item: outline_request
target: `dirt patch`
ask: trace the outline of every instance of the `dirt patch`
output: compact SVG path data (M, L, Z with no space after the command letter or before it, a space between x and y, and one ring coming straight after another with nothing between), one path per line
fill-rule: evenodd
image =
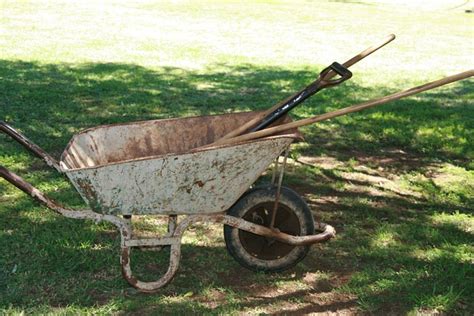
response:
M216 289L212 289L204 296L197 297L197 300L205 305L210 309L214 309L226 303L226 294L223 292Z

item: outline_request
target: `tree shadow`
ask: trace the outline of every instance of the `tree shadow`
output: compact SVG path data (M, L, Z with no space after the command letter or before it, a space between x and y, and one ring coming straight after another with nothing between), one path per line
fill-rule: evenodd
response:
M426 192L430 192L430 197L405 194L401 195L390 191L385 195L374 194L372 189L378 185L368 181L347 179L338 173L341 169L347 171L347 165L333 170L319 169L315 179L305 179L311 184L304 186L297 185L298 192L304 195L310 195L306 199L318 220L329 223L335 227L338 233L338 237L322 247L321 251L311 252L311 257L321 270L353 275L344 288L358 297L358 305L368 311L380 313L405 313L424 306L438 306L442 310L463 313L474 308L469 300L469 293L474 293L474 288L471 281L474 277L474 270L470 260L474 238L469 229L469 220L474 212L472 205L472 196L455 202L441 198L431 198L447 194L438 187L429 187ZM349 182L356 190L333 187L336 182ZM301 174L289 172L289 183L294 182ZM322 199L315 200L311 197L316 194L329 198L329 203ZM423 167L409 170L423 172ZM372 170L384 165L374 164ZM462 197L464 192L457 193ZM463 220L465 228L461 228ZM438 218L445 218L444 222ZM452 219L446 222L446 218Z
M48 214L48 210L33 210L40 213L41 220L29 216L27 211L15 214L2 224L2 232L7 227L16 227L7 233L0 234L2 252L8 255L1 258L0 281L8 286L1 288L0 306L25 310L41 305L59 309L66 306L99 307L112 303L120 296L120 308L137 313L187 313L191 311L201 313L218 313L229 310L262 306L275 302L281 302L304 295L315 295L329 290L314 285L310 291L295 290L283 295L262 298L261 293L268 293L268 288L275 288L274 282L290 281L301 279L305 272L301 268L284 273L268 275L256 274L241 267L227 254L225 247L184 243L182 247L182 254L179 271L171 283L155 294L146 294L137 292L121 277L119 261L119 241L118 234L112 226L107 224L97 225L89 221L76 221L53 214ZM154 281L165 273L168 266L169 250L156 251L132 251L132 259L135 276L146 281ZM208 288L244 294L253 299L236 302L228 302L225 296L216 298L205 293ZM193 293L188 301L152 303L183 293ZM135 301L145 302L150 304L134 306ZM208 302L217 302L218 306L213 306Z
M474 123L474 110L469 101L473 97L472 78L443 88L423 93L416 97L396 101L373 109L351 114L320 123L306 128L306 141L312 145L303 147L301 154L313 156L323 154L336 157L342 161L347 161L352 158L367 155L374 155L389 158L396 156L418 157L422 159L422 163L450 161L462 166L472 169L471 161L474 157L474 142L467 141L473 137ZM328 100L329 106L324 106L325 100L319 103L324 105L313 109L310 103L308 110L312 113L322 113L334 109L331 100L342 99L344 106L360 102L356 99L374 99L394 92L382 87L375 87L371 89L355 87L356 89L347 91L348 95L341 98L343 90L329 90L324 95ZM316 102L324 96L316 95L313 100ZM453 100L453 96L459 97Z
M472 236L454 225L434 225L431 218L439 209L451 212L456 209L472 215L472 199L468 198L460 205L401 195L375 197L369 191L339 192L330 184L347 180L330 170L310 179L291 174L289 180L311 183L296 189L303 194L337 195L341 199L329 207L311 202L311 208L318 217L335 225L340 233L337 238L326 245L315 246L309 256L300 266L280 275L260 276L239 267L226 253L224 247L184 245L182 265L175 280L158 295L148 296L129 291L129 287L120 277L117 248L117 234L108 226L79 223L51 215L24 196L14 201L9 196L0 196L1 240L0 283L8 285L1 289L0 305L27 309L40 302L52 307L72 304L88 307L107 304L119 297L127 297L119 308L147 312L188 312L217 313L278 303L303 297L309 300L303 307L281 311L288 314L331 311L366 304L363 308L373 311L408 312L422 302L452 293L464 301L474 290L465 280L472 280L473 269L449 250L473 242ZM267 108L313 80L316 72L306 69L295 70L249 65L233 66L215 65L206 70L192 71L169 67L152 69L130 64L49 64L0 60L0 119L8 121L49 152L58 156L71 137L80 130L98 125L143 120L250 110ZM304 128L309 146L296 148L299 154L313 156L325 154L346 163L355 158L374 167L386 166L385 173L401 174L424 171L430 166L443 160L467 168L473 151L474 110L468 101L474 90L467 80L444 89L361 113ZM332 275L331 283L341 275L357 275L348 282L359 298L356 304L353 299L326 304L308 299L323 291L315 284L309 284L309 290L296 290L269 298L258 299L259 291L310 272L324 271ZM298 119L351 104L357 100L392 92L380 87L368 88L350 82L311 98L292 114ZM24 172L34 185L66 182L25 155L18 145L2 135L0 141L2 164ZM219 307L207 307L201 290L209 286L252 296L249 300L219 301ZM55 198L77 205L81 202L72 189L63 184L46 190ZM140 256L136 261L155 274L166 261L149 253ZM375 247L379 232L394 235L395 245ZM421 259L413 253L431 248L443 249L437 258ZM193 293L188 301L162 303L161 298L187 292ZM144 299L148 304L143 310L133 303ZM394 148L408 153L404 162ZM360 180L353 184L363 188L370 184ZM0 182L1 192L9 190L5 182ZM395 163L386 164L390 157ZM366 199L373 204L360 203Z
M9 121L47 149L57 151L63 147L73 134L82 129L104 124L193 115L199 115L267 108L308 84L316 77L316 71L307 69L291 70L274 67L247 65L233 66L215 65L204 71L192 71L170 67L151 69L131 64L102 63L90 64L45 64L30 62L2 60L0 64L0 76L2 80L0 105L0 118ZM313 145L302 153L317 154L324 152L335 152L343 155L356 144L358 149L368 150L373 153L385 148L404 148L430 158L443 157L465 159L474 152L474 145L466 140L472 137L474 110L468 103L469 97L473 92L469 81L465 80L442 90L424 94L420 97L397 101L379 108L339 118L306 128L308 142ZM342 86L327 90L315 96L292 112L298 118L325 112L353 103L368 96L380 96L391 92L381 87L366 88L352 82L346 82ZM452 100L452 95L460 95L460 99Z

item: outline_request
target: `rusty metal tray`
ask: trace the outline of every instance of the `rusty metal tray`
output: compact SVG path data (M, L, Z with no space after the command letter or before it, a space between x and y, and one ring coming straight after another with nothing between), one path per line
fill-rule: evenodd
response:
M86 130L74 136L58 161L5 122L0 121L0 130L11 137L56 170L66 175L87 203L90 209L77 210L61 206L22 178L0 165L0 176L50 209L68 218L110 222L120 230L120 259L123 276L131 285L144 292L154 292L170 282L178 270L181 254L181 241L184 233L189 226L199 222L211 222L224 224L227 231L243 233L266 238L274 245L289 245L274 253L275 263L284 263L287 268L302 259L307 252L307 245L328 240L335 235L335 230L330 225L322 224L317 226L321 233L313 235L314 225L310 211L306 208L306 218L310 228L302 234L298 232L302 222L294 221L296 233L248 220L231 213L240 199L258 191L247 190L274 160L278 167L278 158L283 151L286 155L291 142L302 138L300 133L295 129L255 140L245 141L228 145L206 146L251 119L256 112L246 112L233 114L157 120L100 126ZM143 248L157 250L170 246L168 271L156 281L146 282L137 279L132 272L130 255L133 248ZM168 233L162 236L140 238L133 233L132 218L137 215L165 215L168 219ZM278 194L269 197L267 202L275 206L272 213L274 218L281 202ZM279 172L278 185L279 189L284 171L284 164ZM274 124L282 124L291 120L286 117ZM252 263L263 259L250 257ZM228 252L240 262L236 253ZM262 265L267 266L267 258Z
M61 156L60 167L70 180L83 198L94 211L107 214L166 214L170 215L193 214L204 214L225 211L252 185L273 160L290 144L301 136L297 130L291 130L281 134L238 144L222 146L194 151L192 149L208 144L248 121L256 113L252 112L148 121L101 126L86 130L74 136Z

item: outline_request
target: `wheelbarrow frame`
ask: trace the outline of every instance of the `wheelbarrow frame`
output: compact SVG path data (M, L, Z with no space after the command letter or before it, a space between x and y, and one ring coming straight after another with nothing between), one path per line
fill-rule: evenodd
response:
M108 222L116 226L120 233L120 260L123 277L134 287L143 292L154 292L169 283L175 275L178 269L181 257L181 241L184 233L189 226L200 222L209 223L218 223L230 226L248 232L277 240L295 246L303 246L325 241L335 236L334 228L321 222L317 227L322 233L304 236L293 236L275 229L256 224L243 219L227 215L225 211L207 214L182 215L182 219L178 221L178 215L168 215L168 233L163 236L152 238L136 238L133 233L130 215L119 215L103 214L87 209L75 210L62 206L19 176L3 166L0 166L0 176L50 209L63 216L74 219L81 219L92 220L97 223L103 221ZM132 248L147 247L156 248L154 247L170 246L170 258L167 271L155 282L145 282L138 279L133 275L130 256ZM46 152L8 124L0 120L0 130L15 140L36 156L42 159L51 167L62 173L63 171L58 162ZM285 168L281 168L279 180L281 178ZM280 180L277 185L282 185Z
M293 236L272 228L279 197L279 190L284 169L283 167L277 184L278 188L275 200L272 223L267 227L249 222L243 219L227 215L224 210L207 214L197 214L187 215L178 223L177 215L169 214L168 233L164 236L156 238L135 238L133 234L130 215L126 213L123 217L117 215L97 213L89 209L81 210L76 210L65 208L49 198L42 192L6 168L0 165L0 176L38 201L59 214L69 218L80 219L89 219L97 222L104 221L111 223L117 227L121 234L120 257L123 276L131 285L144 292L153 292L165 285L171 280L176 273L179 266L181 251L181 239L188 226L200 222L208 222L221 223L251 233L280 241L295 246L302 246L325 241L335 236L335 231L333 227L321 223L317 228L324 232L305 236ZM272 135L346 114L363 110L461 80L474 76L473 69L464 72L374 100L299 121L278 125L261 130L241 135L252 128L262 119L283 105L294 106L302 96L306 96L306 92L316 91L317 89L303 90L254 118L220 138L206 144L202 144L189 152L193 153L205 150L213 150L218 146L235 146L239 144L253 142L263 138L274 137ZM130 257L131 249L137 247L157 247L170 245L170 260L167 272L158 280L154 282L143 282L133 276ZM51 167L62 173L65 171L55 159L16 130L4 122L0 121L0 130L11 137L35 155L41 158ZM349 67L385 45L394 39L394 35L390 35L381 44L371 47L344 63L343 67ZM323 79L327 84L336 71L329 71L316 81Z

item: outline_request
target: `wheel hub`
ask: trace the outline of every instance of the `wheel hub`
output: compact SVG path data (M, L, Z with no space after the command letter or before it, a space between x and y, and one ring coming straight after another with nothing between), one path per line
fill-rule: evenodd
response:
M239 233L239 237L242 245L248 253L256 258L264 260L273 260L281 258L285 256L292 251L295 246L292 246L276 240L240 230ZM300 235L300 225L298 217L287 207L280 203L276 213L274 228L284 233L295 235ZM273 202L264 202L256 205L247 211L247 212L242 218L253 223L269 227L271 222L272 215L274 204Z

